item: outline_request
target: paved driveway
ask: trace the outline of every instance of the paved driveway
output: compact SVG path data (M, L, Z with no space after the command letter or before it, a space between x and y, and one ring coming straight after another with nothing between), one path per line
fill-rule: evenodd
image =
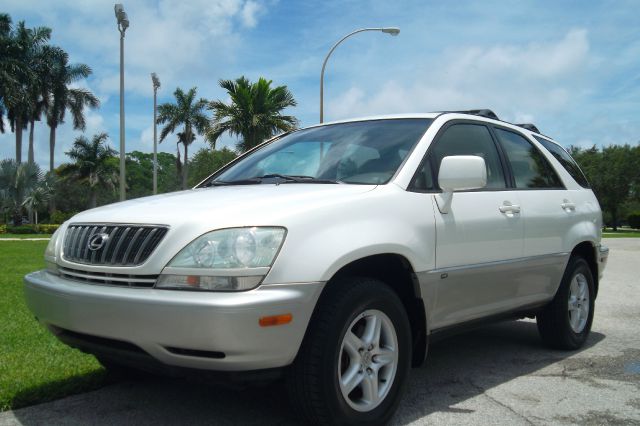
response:
M548 350L541 346L535 324L530 321L507 322L490 326L432 345L426 365L413 371L401 406L392 423L397 425L454 424L486 425L553 424L599 425L604 424L640 424L640 239L611 239L604 242L612 248L609 263L596 305L596 315L590 340L583 350L571 353ZM137 424L142 425L174 424L255 425L295 425L283 389L276 386L237 391L164 379L151 379L143 382L124 382L92 392L37 406L0 414L0 425L24 424L95 425Z

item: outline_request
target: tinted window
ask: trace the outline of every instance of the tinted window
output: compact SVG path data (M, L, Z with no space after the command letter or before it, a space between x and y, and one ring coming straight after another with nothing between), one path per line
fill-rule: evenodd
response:
M552 142L540 137L534 136L560 163L576 182L584 188L589 188L590 186L585 176L573 158L560 146Z
M434 144L430 151L432 166L435 170L435 176L437 176L442 159L447 156L464 155L473 155L482 157L485 161L487 169L487 183L486 188L493 189L499 189L506 188L504 175L497 150L489 131L485 126L472 124L454 124L446 129Z
M264 146L241 160L213 178L220 181L230 181L243 180L273 174L308 176L321 179L339 180L346 183L379 184L388 182L425 132L433 119L391 119L345 123L315 127L295 132Z
M495 129L511 167L515 181L516 188L563 188L563 185L554 169L540 151L530 142L520 135L512 132L500 129Z

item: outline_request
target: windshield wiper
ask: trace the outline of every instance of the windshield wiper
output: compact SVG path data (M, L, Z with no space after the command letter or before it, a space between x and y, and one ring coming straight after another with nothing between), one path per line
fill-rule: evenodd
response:
M206 187L215 186L238 185L245 185L260 184L262 180L259 178L251 178L249 179L243 179L231 181L227 181L213 180L204 185Z
M257 184L276 179L282 180L276 182L276 184L287 183L304 183L335 184L341 183L340 181L316 178L312 176L298 175L269 174L258 177L228 181L212 180L204 186L214 186L237 185L248 185Z
M284 180L282 183L327 183L336 184L341 182L329 179L324 179L316 178L312 176L298 175L269 174L266 174L258 179L267 179L278 178Z

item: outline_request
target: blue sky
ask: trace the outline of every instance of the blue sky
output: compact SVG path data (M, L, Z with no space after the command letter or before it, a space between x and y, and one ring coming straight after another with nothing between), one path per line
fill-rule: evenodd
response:
M334 42L353 29L364 27L396 26L402 29L398 38L375 32L359 34L342 44L330 58L325 77L325 121L376 114L479 108L492 108L504 121L533 122L544 132L566 145L586 146L619 143L637 144L640 138L640 1L430 1L398 1L174 0L123 1L131 23L125 42L126 150L152 151L152 87L149 73L157 72L162 83L158 103L172 101L174 88L198 86L198 94L208 99L228 99L216 81L244 75L254 80L263 75L278 85L287 85L299 103L291 111L305 126L318 122L319 76L323 58ZM0 11L9 13L15 22L25 20L29 26L46 25L53 29L52 42L68 50L72 62L82 62L92 66L94 73L83 85L91 89L102 101L101 109L88 112L88 135L105 130L111 137L111 145L117 149L119 126L119 36L116 27L112 1L88 0L0 0ZM78 134L68 123L59 128L56 164L66 161L65 152ZM48 129L41 125L36 128L36 161L45 167L48 162ZM15 157L15 146L13 133L0 135L0 158ZM175 153L175 137L170 135L158 148ZM221 144L233 146L235 141L227 136ZM193 148L207 146L200 137Z

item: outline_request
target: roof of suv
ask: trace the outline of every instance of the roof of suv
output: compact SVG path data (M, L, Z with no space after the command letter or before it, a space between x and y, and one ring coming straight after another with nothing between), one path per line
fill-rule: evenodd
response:
M547 138L550 138L541 133L537 126L531 123L527 123L515 124L501 120L491 109L475 109L473 110L447 111L442 111L426 113L414 113L394 114L371 116L340 120L339 120L313 125L308 127L315 127L321 125L344 123L358 121L378 120L387 119L416 118L429 118L434 119L445 114L456 114L473 116L475 118L481 118L495 121L520 128Z

